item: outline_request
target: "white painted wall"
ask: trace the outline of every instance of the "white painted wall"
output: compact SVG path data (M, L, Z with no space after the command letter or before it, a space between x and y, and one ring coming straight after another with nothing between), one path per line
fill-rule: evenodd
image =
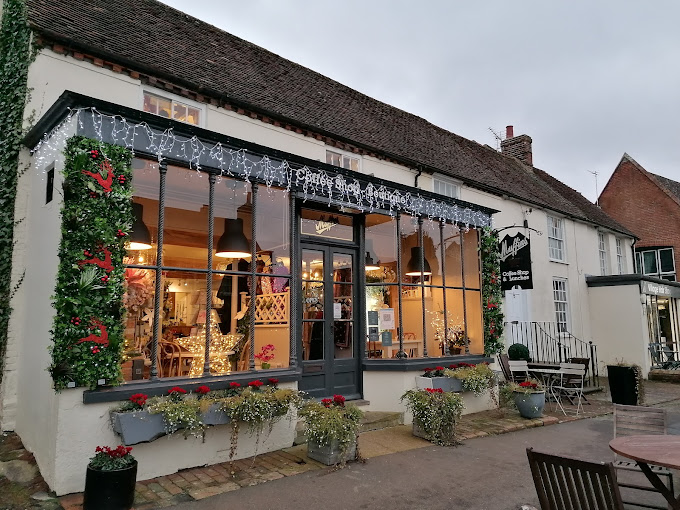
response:
M637 364L642 368L645 379L651 367L651 362L648 349L649 335L646 318L640 296L640 289L638 285L622 285L607 287L593 287L589 288L592 315L598 319L593 321L593 335L597 337L598 353L601 372L605 376L604 364L615 364L620 361Z

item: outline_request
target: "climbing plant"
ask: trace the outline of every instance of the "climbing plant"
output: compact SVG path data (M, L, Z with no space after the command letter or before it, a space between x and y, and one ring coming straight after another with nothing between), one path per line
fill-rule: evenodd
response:
M3 0L2 23L0 29L0 120L0 188L2 192L0 196L0 382L2 381L4 362L8 339L8 326L11 313L10 301L20 282L12 286L12 257L14 242L14 230L16 222L14 214L18 177L18 161L23 133L22 128L25 106L27 99L27 80L28 68L32 58L31 47L31 32L28 26L26 8L24 0Z
M95 387L103 379L106 384L118 384L121 379L120 365L123 343L124 246L132 225L131 152L124 148L81 137L72 137L67 143L65 154L61 237L56 289L53 302L56 311L52 333L52 363L50 370L56 389L61 389L73 383L77 386Z
M501 303L502 295L500 281L500 265L499 242L498 233L487 227L481 233L480 245L482 265L482 293L485 355L490 356L501 352L504 346L502 338L503 330L503 315Z

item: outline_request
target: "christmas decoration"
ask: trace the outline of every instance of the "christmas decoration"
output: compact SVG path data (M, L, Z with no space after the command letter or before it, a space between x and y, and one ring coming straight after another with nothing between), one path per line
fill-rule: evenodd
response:
M484 228L481 233L480 240L480 245L482 265L482 301L484 305L483 315L484 333L484 343L485 355L491 356L501 352L504 346L502 338L503 330L503 313L500 305L502 296L499 278L500 270L499 242L497 232L489 228Z
M69 382L75 382L77 386L95 387L102 378L108 384L115 384L121 381L121 354L123 343L123 313L125 237L118 234L130 231L133 220L131 201L131 153L124 148L103 144L98 141L81 137L72 137L67 141L65 150L61 239L59 249L59 265L53 304L56 310L52 332L51 364L50 369L57 390L67 387ZM87 200L93 191L97 196L97 200ZM127 177L122 183L113 176Z

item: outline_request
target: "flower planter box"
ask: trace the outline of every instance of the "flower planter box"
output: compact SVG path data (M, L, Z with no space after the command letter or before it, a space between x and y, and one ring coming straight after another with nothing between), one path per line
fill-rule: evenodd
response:
M463 391L462 380L451 377L431 377L416 376L416 385L418 389L432 388L437 389L441 388L444 391L459 392Z
M202 420L205 425L222 425L230 423L230 419L227 415L221 408L220 404L212 404L206 412L201 413Z
M136 478L138 464L135 460L133 465L119 470L104 471L87 467L83 506L83 510L129 510L132 506L134 501ZM118 413L122 414L132 414L130 413Z
M122 443L127 446L145 442L150 442L166 434L163 417L163 414L152 414L147 411L136 411L123 413L115 412L111 413L111 417L113 430L121 436Z
M413 421L413 435L431 442L435 442L432 440L435 438L428 437L424 430L418 422ZM451 443L455 443L455 430L453 434L449 434L449 437L445 438L439 438Z
M532 419L541 417L545 404L545 392L540 392L525 394L521 392L514 392L514 401L522 417Z
M320 445L312 440L308 441L308 449L307 453L308 457L329 466L344 462L355 460L357 453L357 444L356 439L349 444L344 452L342 450L338 441L334 440L328 445Z
M607 368L610 392L611 392L612 403L624 405L639 405L639 398L636 373L634 368L630 366L608 365Z

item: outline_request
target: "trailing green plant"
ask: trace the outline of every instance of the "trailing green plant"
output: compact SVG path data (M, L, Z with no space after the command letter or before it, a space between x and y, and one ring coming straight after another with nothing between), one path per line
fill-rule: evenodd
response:
M185 438L191 435L202 438L204 438L205 428L200 412L200 403L199 399L192 395L188 395L185 389L178 387L172 387L166 396L155 397L149 400L146 409L152 414L162 414L166 433L171 434L181 429Z
M522 344L516 343L511 345L508 349L508 356L509 360L517 361L520 360L530 361L531 360L529 351L528 347Z
M345 404L345 398L340 395L334 395L333 399L329 398L320 401L306 401L299 412L305 421L305 432L308 441L312 440L320 446L328 446L334 441L338 442L343 457L352 442L356 440L360 423L364 413L352 404Z
M31 31L28 25L25 0L3 0L2 18L0 29L0 119L0 182L2 193L0 200L0 382L2 381L5 355L7 349L9 320L12 310L10 306L11 299L21 283L22 277L12 285L12 263L14 242L14 231L17 224L14 213L19 173L19 156L22 146L24 113L28 97L27 77L29 66L36 54L31 48Z
M95 455L90 459L89 468L102 471L113 471L127 468L135 464L136 460L131 454L132 448L121 445L113 449L107 446L97 446L95 450Z
M456 392L444 392L440 389L428 388L424 390L413 389L406 391L399 400L405 401L406 406L412 413L414 422L423 432L428 440L436 444L445 445L452 445L457 444L456 437L456 426L464 408L462 397Z
M463 366L445 370L445 375L449 377L453 377L461 380L464 391L470 391L479 396L483 395L488 390L495 389L496 383L496 378L493 372L487 363L481 363L476 365L466 364Z
M482 293L484 340L484 349L485 355L490 356L500 353L504 346L502 337L503 333L503 324L504 318L501 305L502 296L500 280L500 261L498 232L487 227L481 231L480 240L480 251L482 266Z
M67 141L65 152L61 238L59 249L59 265L53 302L56 312L53 323L51 352L52 363L49 369L57 390L65 388L71 382L94 389L102 379L108 384L118 384L121 380L121 360L123 345L123 313L124 275L123 260L126 240L132 225L131 152L124 148L81 137L72 137Z
M499 386L498 399L498 406L501 410L506 409L516 410L517 409L514 398L514 383L506 383Z

